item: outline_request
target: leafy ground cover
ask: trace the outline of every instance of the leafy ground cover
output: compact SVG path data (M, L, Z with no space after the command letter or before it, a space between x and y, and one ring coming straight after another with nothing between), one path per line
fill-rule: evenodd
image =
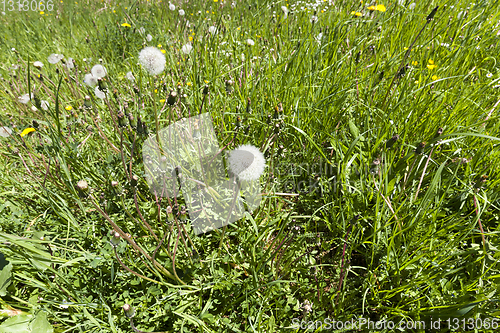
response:
M359 323L349 330L394 332L395 328L358 326L364 322L414 323L413 331L439 331L432 321L444 331L495 331L500 324L499 182L499 64L500 15L496 1L399 1L372 3L352 1L191 1L167 3L159 1L63 1L28 2L36 9L0 2L0 155L0 266L1 332L275 332L334 331L329 321ZM222 155L248 143L263 152L267 164L260 178L262 199L258 208L225 227L197 235L193 229L192 212L185 212L186 193L176 198L152 192L142 151L144 143L159 136L160 130L178 121L209 112ZM187 171L169 166L166 172Z

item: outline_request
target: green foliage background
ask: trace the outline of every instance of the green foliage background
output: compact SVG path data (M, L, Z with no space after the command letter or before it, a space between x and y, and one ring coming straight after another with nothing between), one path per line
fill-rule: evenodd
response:
M130 321L120 308L127 302L135 308L134 325L141 331L202 332L292 332L293 317L306 322L332 318L345 321L362 317L374 320L425 320L431 317L499 320L499 140L498 101L500 20L497 1L428 1L418 1L412 10L409 1L385 2L386 12L367 10L369 4L347 1L309 3L289 1L234 1L189 1L177 4L174 12L162 1L57 1L52 12L8 12L0 17L0 125L14 129L12 137L0 138L0 249L4 256L0 278L1 315L15 314L1 323L0 332L130 332ZM167 226L166 201L159 208L145 181L140 145L146 138L127 120L126 127L117 127L118 110L144 122L151 134L180 118L210 111L221 146L230 150L249 142L264 151L268 165L261 179L264 197L259 209L226 229L195 236L188 223ZM167 65L162 75L152 78L138 65L138 52L147 45L165 50ZM115 250L109 241L110 219L180 280L172 279L123 240ZM107 70L108 99L100 101L82 79L100 59ZM83 178L89 183L91 196L82 199L75 185ZM65 59L54 66L46 61L50 53L64 54ZM19 97L33 90L36 96L27 104L19 103ZM172 90L179 95L173 107L164 103ZM49 109L34 108L37 99L49 101ZM180 50L189 41L194 49L188 56ZM119 196L110 182L117 181L125 191ZM73 57L76 67L70 70L61 64ZM131 173L140 177L136 188L130 184ZM37 130L21 138L20 132L32 126ZM169 239L159 246L153 234ZM137 81L133 83L124 77L131 70ZM434 7L439 6L433 20L426 20ZM37 59L45 64L40 70L32 65ZM214 35L207 30L214 24L218 30ZM286 19L281 5L290 8ZM90 109L85 104L85 96L90 96ZM178 253L174 264L171 253Z

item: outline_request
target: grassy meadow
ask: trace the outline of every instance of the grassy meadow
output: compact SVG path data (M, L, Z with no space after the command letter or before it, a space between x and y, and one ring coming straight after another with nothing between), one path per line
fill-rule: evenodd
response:
M0 333L125 332L496 332L500 325L500 58L500 6L493 0L460 1L398 0L372 2L340 0L280 1L201 0L45 1L0 1ZM257 148L266 160L248 176L260 180L260 205L226 226L197 235L192 223L198 213L217 219L212 206L189 211L187 188L180 186L179 197L157 193L148 182L148 161L142 157L144 144L158 138L161 129L202 114L209 114L220 150L216 156L233 165L229 153L249 144ZM158 168L169 181L193 181L206 196L226 200L226 195L191 177L195 162Z

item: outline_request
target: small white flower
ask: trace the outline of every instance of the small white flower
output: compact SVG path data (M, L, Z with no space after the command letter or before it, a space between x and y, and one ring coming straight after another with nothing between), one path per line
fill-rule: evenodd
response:
M179 15L182 16L186 15L185 14L185 11L182 9L179 10Z
M152 35L148 34L146 37L146 38L149 43L152 39L153 38Z
M54 64L58 63L60 60L64 58L65 57L61 54L51 54L50 56L49 54L48 61L49 63Z
M14 48L12 48L11 51L14 52L17 50Z
M104 66L98 64L98 65L93 66L93 67L91 70L92 75L97 78L102 78L106 76L107 72Z
M266 166L264 155L260 152L258 148L252 145L241 145L235 150L229 152L228 162L229 170L241 180L246 181L258 180L263 173Z
M165 67L166 61L165 55L156 47L147 47L140 51L139 56L139 61L144 68L148 71L150 75L156 75L162 73Z
M33 66L37 68L41 68L43 67L43 63L40 61L35 61L33 64Z
M38 111L38 108L36 106L32 105L31 108L32 111L34 112Z
M21 96L19 96L19 99L18 97L20 103L26 104L30 101L30 97L29 94L25 94ZM33 98L33 92L31 95L31 98Z
M41 106L43 110L48 110L49 105L48 101L44 100L41 101Z
M210 34L211 33L213 35L215 35L217 32L217 27L215 26L210 26L208 30Z
M183 45L181 49L181 51L185 54L189 54L192 50L193 49L192 45L188 43L188 44Z
M12 131L9 127L3 126L1 127L0 128L0 136L3 137L9 137L11 135Z
M86 74L84 78L84 84L85 82L88 86L93 87L97 85L98 81L96 77L95 77L91 74Z
M247 39L246 42L247 45L252 46L256 43L251 39Z
M106 93L105 93L99 89L99 86L96 86L94 91L96 96L97 97L101 99L107 98L106 97Z
M169 9L173 11L174 11L176 7L175 6L174 4L170 3L169 5Z
M313 23L314 23L318 21L318 17L314 15L313 15L310 20L312 24Z
M411 3L408 8L411 10L413 10L415 8L416 4L417 3Z
M127 71L126 77L129 81L134 82L135 80L135 78L131 71L129 71L128 73Z
M494 75L492 73L488 73L487 75L486 73L486 77L490 78Z

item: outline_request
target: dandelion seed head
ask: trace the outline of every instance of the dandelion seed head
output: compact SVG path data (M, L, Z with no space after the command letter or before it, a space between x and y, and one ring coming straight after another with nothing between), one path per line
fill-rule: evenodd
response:
M86 74L84 78L84 83L91 87L95 87L97 85L98 81L97 77L96 77L91 74Z
M139 61L145 70L146 69L150 75L156 75L162 73L165 67L166 61L165 55L156 47L147 47L140 51L139 56Z
M192 49L193 49L192 45L188 43L188 44L183 45L181 49L181 50L184 54L188 54L191 53Z
M186 15L185 14L185 11L182 9L179 10L179 15L182 16Z
M263 173L266 166L264 155L260 152L258 148L252 145L242 145L229 153L228 164L230 172L237 176L241 180L247 181L258 180Z
M99 86L96 86L94 91L96 96L97 97L101 99L103 99L107 97L106 93L105 93L99 89Z
M9 127L3 126L1 127L0 128L0 137L9 137L12 133L12 131Z
M48 61L49 63L54 64L58 63L60 60L64 58L64 55L60 54L51 54L50 56L49 54Z
M92 75L97 78L102 78L106 76L107 72L104 66L103 66L99 64L94 66L93 67L91 70Z
M126 77L129 81L134 82L135 80L135 78L132 72L130 70L128 73L127 71Z
M35 61L33 64L33 66L37 68L41 68L43 67L43 63L40 61Z
M210 34L211 33L213 35L215 35L217 32L217 27L215 26L210 26L208 30Z
M69 69L73 69L74 67L74 59L72 58L68 58L65 64L65 66Z
M18 99L20 103L27 104L30 100L30 96L29 94L25 94L21 96L20 95ZM31 98L33 98L33 92L31 95Z

